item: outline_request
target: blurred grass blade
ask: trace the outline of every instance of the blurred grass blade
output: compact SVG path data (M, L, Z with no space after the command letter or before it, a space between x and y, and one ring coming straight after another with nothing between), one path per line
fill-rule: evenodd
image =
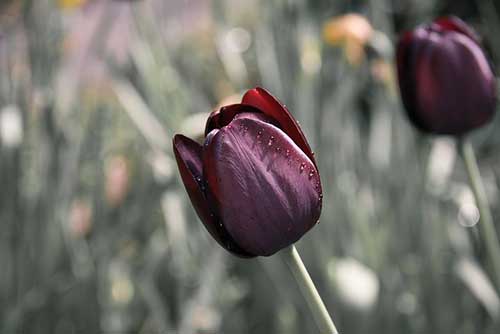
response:
M135 88L130 83L123 81L113 81L113 88L120 103L138 129L152 147L162 151L169 150L170 148L170 136L155 116L150 110Z
M490 280L484 271L474 260L467 258L461 258L455 266L455 271L457 275L468 288L474 296L483 306L494 320L498 320L500 315L500 300Z

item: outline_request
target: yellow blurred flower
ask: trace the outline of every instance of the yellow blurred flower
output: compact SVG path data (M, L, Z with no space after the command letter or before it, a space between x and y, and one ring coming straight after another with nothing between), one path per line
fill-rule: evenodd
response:
M58 6L61 8L65 9L69 9L79 7L85 4L86 0L58 0Z
M365 56L364 49L365 46L372 36L373 32L373 28L366 18L358 14L347 14L342 16L331 19L324 25L323 32L323 38L327 44L335 46L342 46L344 49L345 55L350 64L357 65L361 63Z

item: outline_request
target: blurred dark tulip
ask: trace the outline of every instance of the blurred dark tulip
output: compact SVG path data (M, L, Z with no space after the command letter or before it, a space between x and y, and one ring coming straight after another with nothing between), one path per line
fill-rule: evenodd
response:
M227 250L241 257L268 256L294 243L316 224L320 216L322 200L321 184L314 156L297 122L283 105L265 90L260 87L247 91L241 103L225 106L211 113L206 122L204 146L182 135L176 135L173 140L173 147L181 176L194 208L210 234Z
M487 123L494 114L496 102L496 90L495 77L488 61L481 47L477 36L473 30L461 20L455 17L447 17L438 19L429 25L418 26L415 30L405 33L399 41L397 52L397 62L399 82L403 102L410 119L415 126L425 132L437 134L460 136Z

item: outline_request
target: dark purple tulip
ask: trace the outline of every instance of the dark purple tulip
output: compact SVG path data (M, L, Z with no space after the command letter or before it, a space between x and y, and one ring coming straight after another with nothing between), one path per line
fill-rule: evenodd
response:
M320 216L322 200L321 184L314 156L297 122L280 102L262 88L254 88L245 94L241 103L223 107L210 115L206 124L206 137L203 146L182 135L176 135L173 140L173 147L181 176L195 210L209 232L224 248L241 257L268 256L294 243L316 224Z
M496 90L495 77L474 31L462 21L455 17L446 17L438 19L429 25L418 26L415 30L405 33L400 40L397 49L397 62L399 82L403 103L410 119L415 126L425 132L437 134L460 136L487 123L494 114L496 103Z

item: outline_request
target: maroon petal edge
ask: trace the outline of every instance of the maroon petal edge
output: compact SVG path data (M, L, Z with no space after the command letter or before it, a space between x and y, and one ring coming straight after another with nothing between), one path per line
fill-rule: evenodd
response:
M257 87L246 92L242 99L242 103L252 105L259 109L265 114L271 117L277 121L280 127L311 160L316 167L316 163L313 152L308 143L305 136L298 123L285 106L266 90L260 87Z
M214 129L219 129L229 124L234 118L237 114L242 113L263 113L254 106L240 103L241 104L236 104L224 106L219 109L212 112L209 116L206 123L205 132L205 137Z
M480 39L478 35L472 28L459 18L455 16L444 16L446 17L441 17L435 20L433 24L438 26L441 30L445 31L454 31L465 35L472 39L476 44L480 44Z

